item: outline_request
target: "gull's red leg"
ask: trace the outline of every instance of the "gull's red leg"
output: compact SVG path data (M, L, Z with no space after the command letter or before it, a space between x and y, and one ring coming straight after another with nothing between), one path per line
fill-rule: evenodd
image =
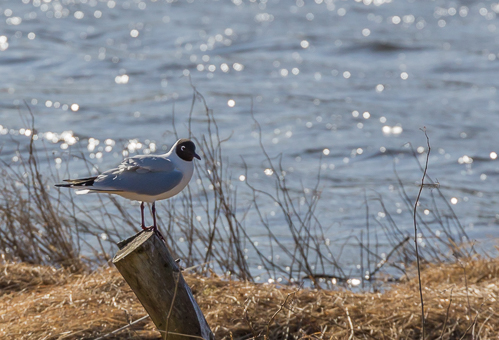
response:
M156 215L156 211L155 202L153 202L152 205L153 224L153 226L147 227L143 227L144 230L151 230L153 231L166 243L165 239L163 237L159 231L157 225Z
M141 210L141 226L143 230L145 230L148 228L145 226L144 211L144 202L141 202L140 208Z
M153 223L153 227L156 231L157 230L156 213L155 202L153 202L152 207Z
M156 217L156 212L155 203L154 201L152 205L153 223L153 227L152 227L155 232L160 238L161 239L166 243L166 242L162 235L159 231L157 224Z

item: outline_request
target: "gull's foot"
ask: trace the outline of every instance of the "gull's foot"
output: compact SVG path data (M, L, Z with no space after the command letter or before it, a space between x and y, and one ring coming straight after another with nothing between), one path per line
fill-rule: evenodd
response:
M148 227L142 226L142 229L145 231L153 231L166 245L166 242L164 238L156 226L150 226Z
M142 227L142 230L147 231L156 230L158 229L154 226L146 227L144 225L140 226Z

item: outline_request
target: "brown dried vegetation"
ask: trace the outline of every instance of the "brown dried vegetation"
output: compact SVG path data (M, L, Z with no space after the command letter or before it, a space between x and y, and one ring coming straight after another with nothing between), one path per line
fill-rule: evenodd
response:
M392 285L380 293L356 293L342 289L328 291L227 280L216 276L205 277L184 273L217 339L303 339L307 338L332 339L420 339L421 331L417 277L412 270L409 279ZM0 338L5 339L69 339L94 338L107 334L147 314L115 268L102 268L91 273L71 273L66 270L45 266L6 263L0 266ZM422 269L422 277L426 317L426 339L496 339L499 328L499 283L499 260L474 259L453 264L428 265ZM162 336L147 319L107 338L112 339L158 339Z

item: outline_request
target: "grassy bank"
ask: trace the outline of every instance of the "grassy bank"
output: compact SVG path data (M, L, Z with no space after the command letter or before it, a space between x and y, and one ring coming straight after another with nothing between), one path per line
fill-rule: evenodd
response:
M421 339L420 304L415 273L410 271L408 277L379 293L355 293L340 288L336 290L314 290L229 280L217 276L205 277L184 273L217 339L247 339L251 338L288 339L318 338L327 339ZM91 273L75 273L47 266L6 263L0 265L0 339L64 339L97 338L123 326L145 315L145 311L115 268L102 268ZM473 259L452 264L428 265L423 268L422 275L426 314L427 339L497 339L499 328L499 260ZM111 339L157 339L161 337L150 320L146 319L108 338Z

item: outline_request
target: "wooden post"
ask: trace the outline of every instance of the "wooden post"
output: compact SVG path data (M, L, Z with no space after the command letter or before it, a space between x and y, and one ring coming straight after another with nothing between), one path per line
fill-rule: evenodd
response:
M117 244L120 249L113 259L114 263L152 319L165 340L166 331L168 340L184 340L196 338L202 338L206 340L213 340L214 336L182 275L180 270L164 242L152 231L142 231L132 237Z

